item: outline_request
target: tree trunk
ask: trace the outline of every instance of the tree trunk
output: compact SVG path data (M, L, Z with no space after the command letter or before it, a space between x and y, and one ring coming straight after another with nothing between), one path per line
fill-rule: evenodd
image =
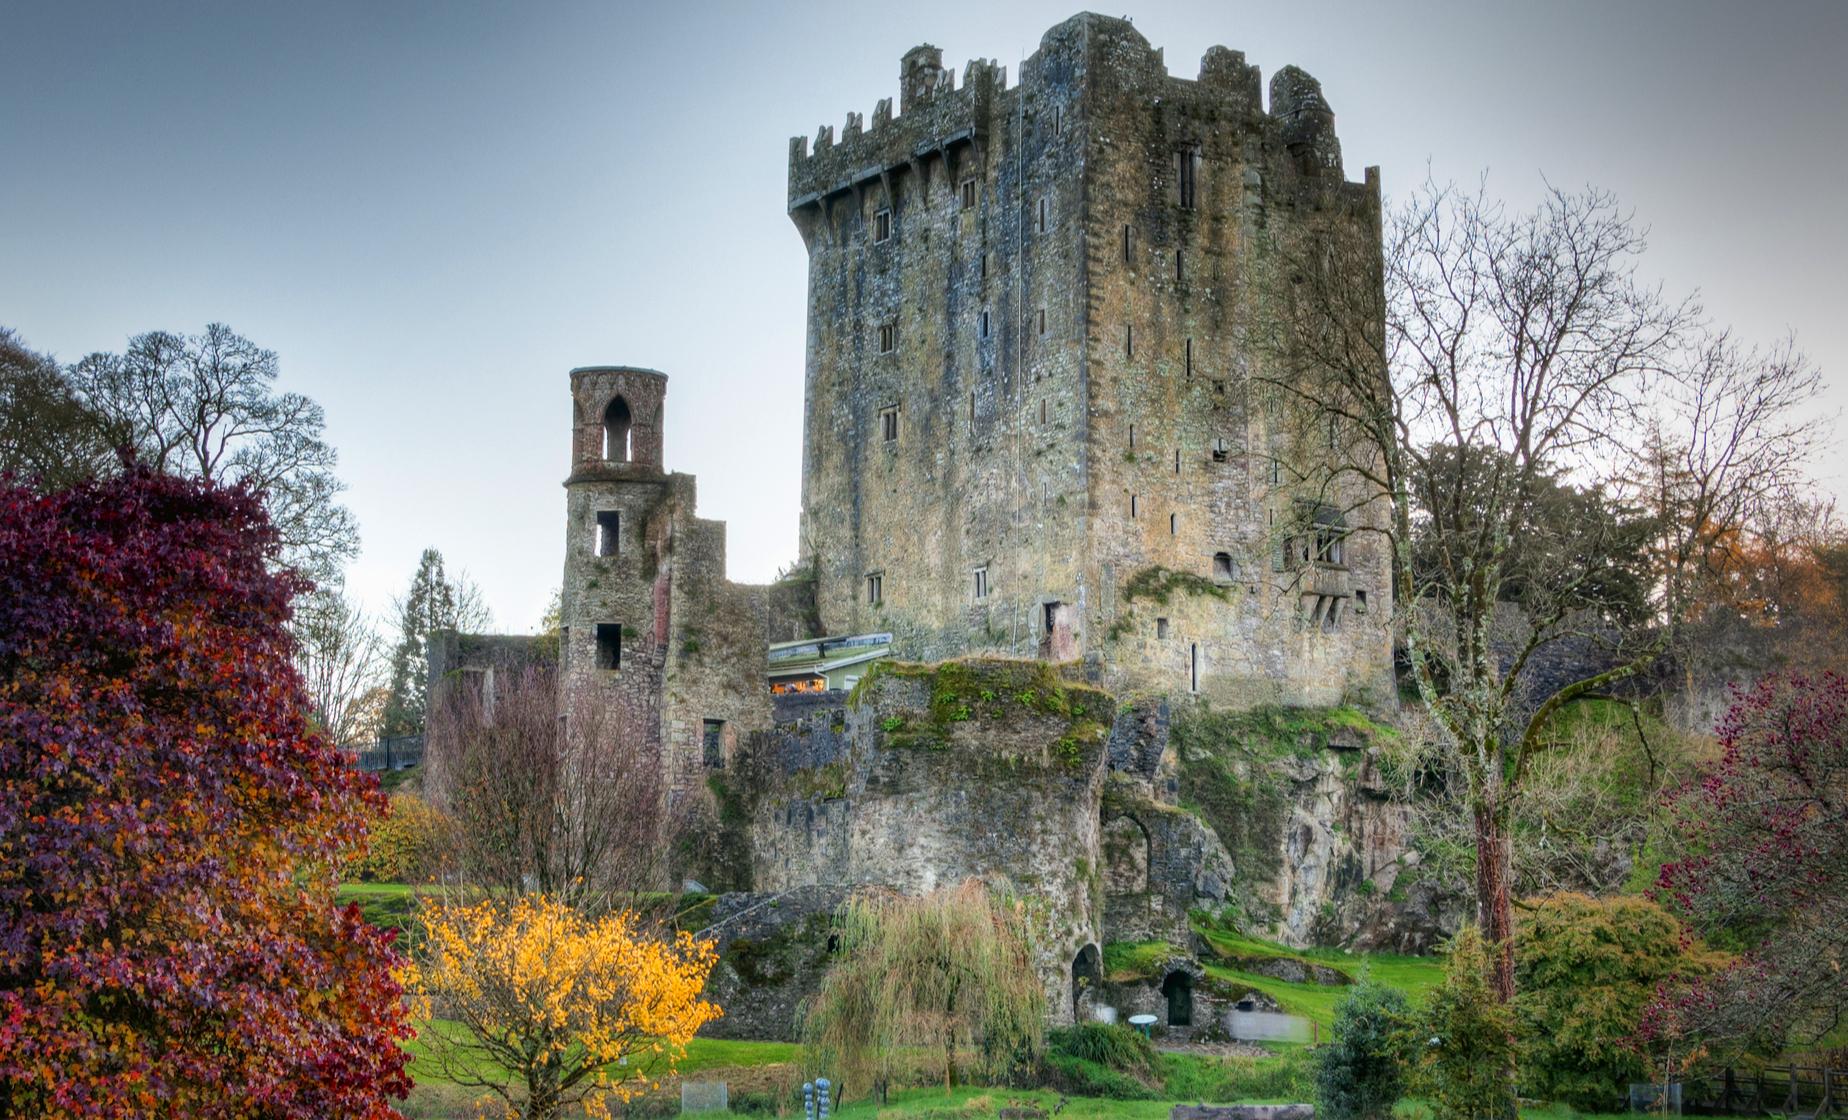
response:
M1502 1003L1510 1002L1514 995L1513 922L1510 890L1512 874L1511 843L1504 821L1494 805L1478 805L1475 811L1476 844L1476 893L1478 925L1493 954L1491 985Z

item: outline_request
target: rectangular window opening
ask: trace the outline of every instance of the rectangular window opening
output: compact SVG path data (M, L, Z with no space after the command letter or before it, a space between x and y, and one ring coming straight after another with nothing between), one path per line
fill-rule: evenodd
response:
M980 277L985 280L989 274L989 260L990 254L985 251L981 254L980 263Z
M1191 338L1186 338L1184 348L1184 369L1186 377L1191 378L1193 371L1193 342Z
M1046 311L1042 308L1037 311L1037 332L1040 336L1044 336L1046 332Z
M1043 426L1047 421L1047 402L1043 398L1039 403L1039 420Z
M973 569L973 597L978 601L986 599L989 593L988 569L986 565Z
M893 353L896 348L896 323L888 323L879 325L879 353Z
M899 430L899 414L896 406L891 406L880 410L880 423L883 442L897 442Z
M1048 225L1049 201L1043 197L1038 200L1037 215L1037 232L1044 233Z
M866 575L866 589L867 601L869 605L880 605L883 601L883 572L876 572Z
M1181 472L1181 451L1177 448L1174 453L1174 473L1178 476Z
M979 328L979 337L983 339L989 338L991 327L990 312L987 310L983 310L980 315Z
M1131 225L1124 225L1122 233L1122 262L1129 265L1132 261L1132 229Z
M971 178L963 181L960 188L962 209L971 210L975 208L977 200L977 185L975 179Z
M723 739L724 720L705 719L702 726L702 754L704 767L721 770L724 766Z
M1229 451L1227 441L1222 437L1215 439L1211 453L1213 461L1222 463L1228 461Z
M1160 639L1166 639L1169 635L1169 620L1164 617L1158 617L1156 621L1156 636Z
M874 217L874 242L884 242L892 236L892 214L890 208L883 208L876 211Z
M1171 513L1170 518L1170 535L1177 535L1178 527L1178 514Z
M1183 257L1181 250L1177 249L1175 253L1175 274L1174 278L1177 284L1184 281Z
M1176 161L1177 173L1178 201L1180 206L1185 209L1194 209L1196 201L1197 170L1200 158L1197 152L1190 150L1184 150L1177 153Z
M1135 519L1138 514L1138 495L1131 493L1129 507L1131 519Z
M1133 450L1135 447L1135 425L1132 423L1128 425L1128 447Z
M600 623L596 625L597 664L600 669L612 671L620 669L622 652L622 626L616 623Z
M620 554L620 511L597 511L596 518L597 529L595 555L600 556L615 556Z
M1190 643L1189 651L1190 673L1190 691L1198 693L1199 689L1199 651L1197 643Z

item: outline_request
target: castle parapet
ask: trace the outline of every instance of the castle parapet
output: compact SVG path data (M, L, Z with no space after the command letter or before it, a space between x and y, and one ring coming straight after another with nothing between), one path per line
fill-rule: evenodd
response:
M1006 69L989 60L971 60L958 88L954 71L941 67L941 51L926 44L907 53L901 66L900 115L893 116L891 98L881 99L873 110L870 127L860 113L849 113L837 139L833 125L820 127L812 151L806 137L791 138L788 203L790 213L825 204L838 195L855 192L901 168L915 168L930 158L953 160L965 150L985 143L996 98L1006 89Z

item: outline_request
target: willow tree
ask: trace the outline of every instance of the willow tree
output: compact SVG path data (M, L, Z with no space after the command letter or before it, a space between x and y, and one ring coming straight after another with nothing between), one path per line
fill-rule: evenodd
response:
M916 898L887 892L860 893L843 907L838 919L839 958L805 1008L803 1030L809 1067L833 1074L844 1091L885 1094L900 1055L909 1052L935 1053L941 1060L946 1091L957 1082L959 1054L970 1050L976 1076L993 1081L1036 1060L1043 1047L1045 993L1032 961L1024 903L992 895L977 879Z
M1358 518L1354 532L1383 533L1391 546L1397 631L1436 746L1474 836L1477 921L1492 949L1492 987L1504 1002L1513 996L1510 820L1535 757L1558 746L1555 730L1562 707L1610 692L1648 669L1672 644L1725 545L1789 485L1813 437L1813 423L1795 414L1816 393L1817 372L1790 347L1754 351L1711 327L1692 299L1673 301L1637 276L1645 236L1608 193L1549 190L1532 211L1511 213L1483 196L1427 184L1384 216L1378 242L1310 233L1274 252L1273 315L1253 333L1270 358L1256 379L1290 434L1292 483L1306 500L1387 513Z

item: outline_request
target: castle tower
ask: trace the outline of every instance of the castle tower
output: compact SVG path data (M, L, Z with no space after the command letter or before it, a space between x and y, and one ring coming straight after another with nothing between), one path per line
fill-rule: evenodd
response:
M899 656L932 659L983 650L1082 662L1108 687L1199 693L1228 702L1330 703L1362 694L1391 695L1387 550L1366 528L1385 516L1340 494L1307 493L1308 459L1329 449L1297 440L1288 398L1269 385L1293 359L1259 353L1249 342L1287 298L1280 263L1306 243L1328 246L1345 283L1380 292L1378 173L1346 182L1330 105L1315 78L1288 66L1273 79L1266 112L1258 69L1222 46L1207 52L1196 80L1177 78L1129 22L1085 13L1049 30L1013 88L993 62L971 61L959 86L934 47L914 48L901 62L899 116L882 100L865 129L860 116L791 144L788 210L810 253L802 544L816 565L820 617L829 633L891 630Z
M615 725L610 729L659 754L674 796L703 788L708 772L725 768L745 733L768 725L765 683L765 589L734 585L725 578L725 525L696 517L695 479L663 468L663 413L668 378L658 371L624 366L593 366L571 370L572 450L567 492L566 556L561 591L560 662L568 693L593 697Z

